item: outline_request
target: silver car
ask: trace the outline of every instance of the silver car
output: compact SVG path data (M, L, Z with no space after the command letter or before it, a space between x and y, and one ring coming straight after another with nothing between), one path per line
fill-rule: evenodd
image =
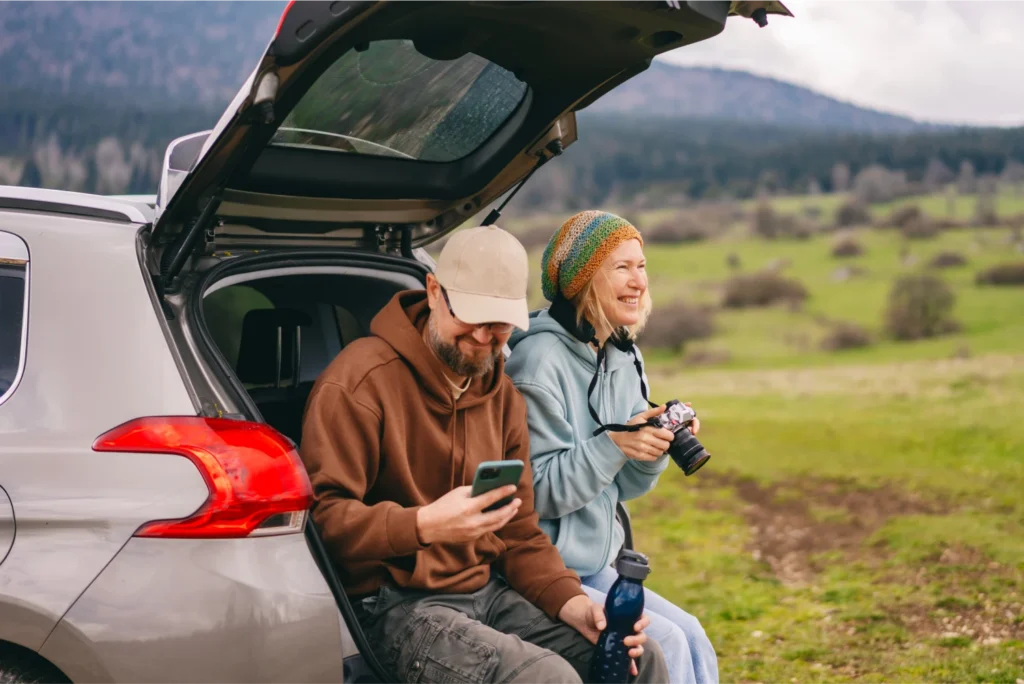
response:
M156 197L113 198L48 190L0 186L0 681L148 682L375 681L383 678L351 616L339 573L307 518L311 489L299 457L302 412L314 378L340 350L368 331L372 317L398 290L420 287L433 262L421 247L464 223L577 139L575 112L640 71L662 52L711 37L724 29L731 2L615 3L404 3L300 2L289 6L262 59L213 130L181 138L169 145Z

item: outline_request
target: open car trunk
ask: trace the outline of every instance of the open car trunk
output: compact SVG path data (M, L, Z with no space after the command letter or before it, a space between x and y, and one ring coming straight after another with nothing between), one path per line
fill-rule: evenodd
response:
M175 141L166 155L153 234L151 269L166 288L188 256L205 242L207 248L344 246L409 251L462 224L536 168L577 141L575 113L647 67L655 55L712 37L721 32L736 3L718 2L298 2L289 5L263 57L212 131Z

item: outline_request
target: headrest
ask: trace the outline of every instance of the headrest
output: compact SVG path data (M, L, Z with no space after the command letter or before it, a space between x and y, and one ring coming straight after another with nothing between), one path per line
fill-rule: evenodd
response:
M298 330L312 324L312 318L300 310L284 308L251 310L244 316L236 373L242 382L254 384L276 384L278 380L292 378L292 385L297 383L301 339Z

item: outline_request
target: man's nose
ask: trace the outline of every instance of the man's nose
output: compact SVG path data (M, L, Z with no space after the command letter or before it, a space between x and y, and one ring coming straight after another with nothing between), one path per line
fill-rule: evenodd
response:
M486 344L490 342L493 335L488 326L481 326L475 328L472 334L473 339L479 344Z

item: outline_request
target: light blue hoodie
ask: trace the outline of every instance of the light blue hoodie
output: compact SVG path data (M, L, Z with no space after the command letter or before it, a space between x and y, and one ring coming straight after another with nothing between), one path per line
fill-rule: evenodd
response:
M583 577L592 576L613 562L625 535L614 514L617 501L636 498L653 489L661 472L669 465L667 454L652 463L629 460L605 432L595 437L592 432L600 426L593 421L587 406L587 389L597 369L596 351L567 332L545 309L532 313L528 332L517 331L510 340L511 354L505 369L526 400L536 507L542 528L551 538L567 566ZM606 359L591 400L603 423L624 423L648 407L642 396L632 356L608 344Z

